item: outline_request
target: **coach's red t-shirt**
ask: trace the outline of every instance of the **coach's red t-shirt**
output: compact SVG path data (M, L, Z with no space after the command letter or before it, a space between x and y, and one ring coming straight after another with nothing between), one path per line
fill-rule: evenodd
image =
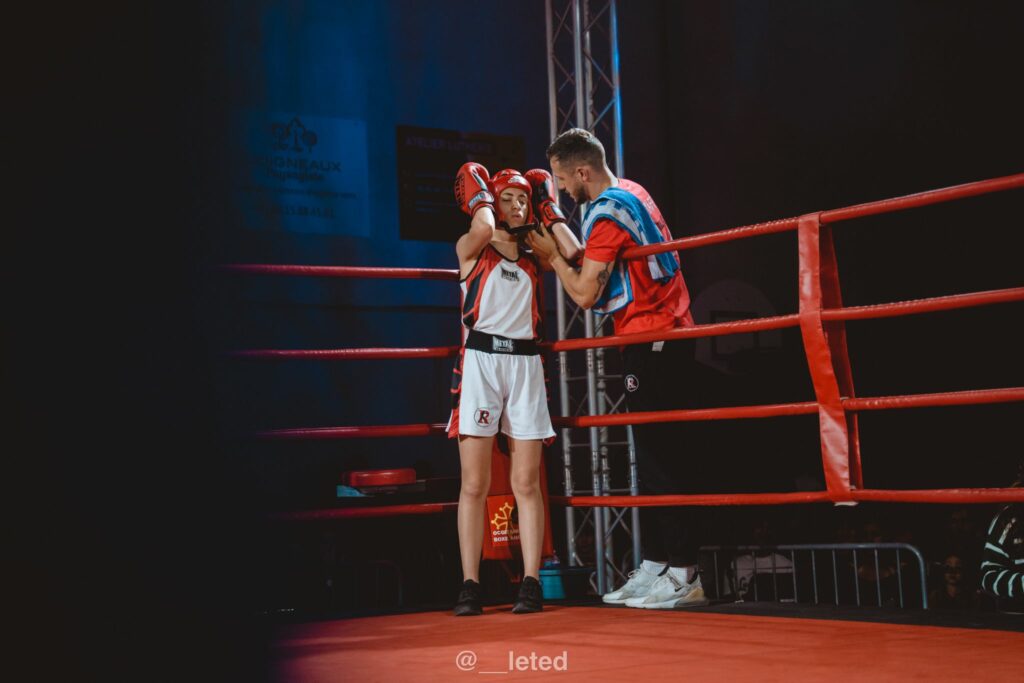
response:
M615 333L624 334L664 330L679 326L690 326L694 324L690 309L690 297L680 270L666 283L658 283L651 276L645 259L639 258L628 261L628 269L633 289L633 300L624 307L612 313ZM584 256L592 260L605 263L613 263L622 251L637 244L628 232L606 218L595 223L586 244ZM631 193L642 201L667 242L673 238L660 211L647 191L637 183L619 178L618 187Z

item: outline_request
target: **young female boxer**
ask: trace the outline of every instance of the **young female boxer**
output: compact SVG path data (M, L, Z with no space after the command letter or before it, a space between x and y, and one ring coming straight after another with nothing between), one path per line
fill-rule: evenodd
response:
M517 614L542 611L542 594L538 578L545 523L540 478L542 442L555 436L548 411L543 367L537 344L542 336L540 262L525 249L517 233L530 227L534 212L564 220L554 200L553 182L548 172L539 169L523 174L508 168L491 177L481 164L467 163L457 173L455 188L459 206L472 217L470 228L456 243L464 303L461 317L468 334L453 375L453 408L448 426L450 437L459 439L461 487L458 511L458 529L464 581L454 611L457 616L482 614L479 573L494 438L500 430L508 439L511 461L511 484L516 500L525 574L512 612ZM555 232L566 257L574 257L581 247L563 223Z

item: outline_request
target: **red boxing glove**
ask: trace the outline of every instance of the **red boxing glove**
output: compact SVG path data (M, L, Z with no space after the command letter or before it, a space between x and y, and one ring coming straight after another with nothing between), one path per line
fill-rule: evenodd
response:
M489 206L494 210L494 198L489 189L490 174L483 165L473 162L467 162L460 167L455 179L454 189L456 200L461 210L471 216L482 207Z
M546 228L550 228L554 224L560 222L566 223L567 219L564 213L557 204L554 182L549 172L542 169L533 169L523 174L532 187L532 197L534 205L534 213Z

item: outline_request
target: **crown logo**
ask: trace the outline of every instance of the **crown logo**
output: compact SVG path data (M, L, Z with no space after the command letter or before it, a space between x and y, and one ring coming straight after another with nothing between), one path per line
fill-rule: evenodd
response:
M506 501L496 512L490 523L494 529L499 530L507 529L509 525L510 515L514 508Z

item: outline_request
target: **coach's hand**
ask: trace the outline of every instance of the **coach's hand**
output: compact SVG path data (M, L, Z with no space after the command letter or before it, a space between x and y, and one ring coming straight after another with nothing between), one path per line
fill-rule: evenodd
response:
M551 230L541 224L536 230L529 232L526 238L531 249L543 262L548 262L557 255L560 255L558 249L556 242L550 231Z

